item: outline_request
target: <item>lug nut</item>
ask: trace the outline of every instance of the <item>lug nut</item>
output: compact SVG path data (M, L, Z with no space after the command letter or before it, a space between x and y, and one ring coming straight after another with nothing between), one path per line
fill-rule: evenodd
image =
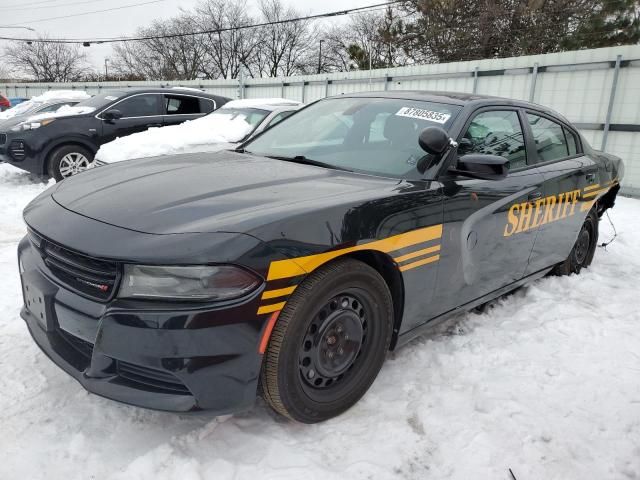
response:
M307 375L309 379L311 379L315 377L315 371L313 370L309 370L308 374Z

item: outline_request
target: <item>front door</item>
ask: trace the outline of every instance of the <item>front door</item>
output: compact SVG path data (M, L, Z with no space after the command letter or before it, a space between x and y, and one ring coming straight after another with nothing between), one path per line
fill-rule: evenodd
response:
M161 102L164 97L160 94L137 94L126 98L110 107L109 110L119 110L123 117L116 120L102 120L102 125L103 133L100 139L100 145L109 142L116 138L130 135L134 133L140 132L152 127L163 127L163 117L161 114Z
M474 114L459 139L458 158L468 153L490 154L503 156L510 161L510 174L503 180L483 180L454 176L443 178L444 190L444 225L441 260L439 264L437 288L434 303L439 304L443 313L474 300L521 279L524 275L537 232L536 221L536 201L542 196L543 176L529 159L523 135L523 113L515 108L484 108Z

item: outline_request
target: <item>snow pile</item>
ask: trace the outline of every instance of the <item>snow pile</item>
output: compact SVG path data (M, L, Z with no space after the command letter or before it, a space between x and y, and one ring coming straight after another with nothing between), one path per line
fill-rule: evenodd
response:
M82 115L91 113L95 111L95 107L72 105L74 106L64 105L54 112L44 113L38 114L28 117L27 122L32 122L41 120L45 119L63 117L69 116Z
M29 200L46 186L30 182L27 175L7 165L0 165L0 341L0 428L1 480L90 479L122 480L287 479L329 480L392 479L510 479L509 467L519 480L640 479L640 300L637 293L640 274L640 201L620 197L610 215L620 235L606 250L598 248L593 266L578 276L546 278L499 301L484 314L464 314L455 324L426 336L389 355L378 379L359 404L335 420L312 426L293 424L273 415L261 401L251 412L217 419L204 415L194 416L155 412L119 404L90 394L46 357L32 341L19 314L22 302L15 246L25 231L20 212ZM609 239L613 233L605 218L601 223L601 240Z
M0 120L5 120L28 112L40 104L56 100L76 100L81 101L90 98L90 95L83 91L67 90L52 90L38 96L33 97L29 100L21 103L3 112L0 112Z
M240 116L234 118L230 115L224 115L221 109L213 114L180 124L159 128L153 128L146 131L117 139L102 146L96 154L96 159L105 163L113 163L131 159L163 155L204 151L212 151L226 147L230 143L239 142L254 128Z
M30 101L41 102L47 102L60 99L65 100L75 100L80 101L85 100L91 98L91 95L90 95L84 91L74 90L52 90L31 98Z

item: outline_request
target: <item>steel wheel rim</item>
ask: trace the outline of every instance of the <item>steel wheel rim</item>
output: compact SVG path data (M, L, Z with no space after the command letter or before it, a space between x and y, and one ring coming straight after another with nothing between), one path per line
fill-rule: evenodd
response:
M591 235L589 229L586 224L585 224L580 232L575 248L575 258L577 264L582 265L585 261L587 257L589 251L591 240Z
M60 160L59 169L60 175L64 178L66 178L85 170L89 168L90 161L83 154L75 152L67 154Z
M367 314L364 304L352 293L342 293L332 298L319 309L311 322L303 339L299 354L299 371L303 383L303 387L314 391L325 390L329 387L339 384L348 373L356 364L366 340L368 331Z

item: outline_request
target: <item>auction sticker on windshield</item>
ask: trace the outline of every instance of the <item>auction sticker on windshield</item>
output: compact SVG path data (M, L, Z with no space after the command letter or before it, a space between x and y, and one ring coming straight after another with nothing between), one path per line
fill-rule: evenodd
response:
M431 121L444 124L451 116L450 114L439 112L421 109L413 107L402 107L396 114L396 116L400 116L418 119Z

